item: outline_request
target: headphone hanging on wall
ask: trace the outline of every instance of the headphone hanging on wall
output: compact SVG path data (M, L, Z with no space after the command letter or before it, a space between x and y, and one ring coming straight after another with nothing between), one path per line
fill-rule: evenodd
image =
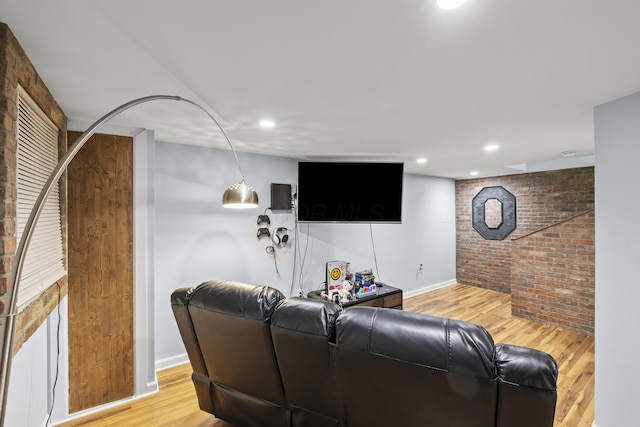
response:
M289 240L289 238L288 229L284 227L278 227L272 234L272 239L273 241L276 246L285 246Z

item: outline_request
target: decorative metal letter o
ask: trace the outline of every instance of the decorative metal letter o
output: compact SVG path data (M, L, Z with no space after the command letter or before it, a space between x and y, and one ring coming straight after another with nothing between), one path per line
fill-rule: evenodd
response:
M516 229L516 197L501 186L484 187L472 200L472 224L474 229L484 238L488 240L503 240ZM491 199L497 199L502 205L502 221L497 227L492 228L487 225L485 219L485 203Z

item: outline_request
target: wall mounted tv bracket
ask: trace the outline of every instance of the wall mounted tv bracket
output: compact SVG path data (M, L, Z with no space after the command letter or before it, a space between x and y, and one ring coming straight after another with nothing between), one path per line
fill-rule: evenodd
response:
M271 234L270 233L269 229L266 227L259 227L257 231L257 238L259 239L263 237L270 237Z
M265 223L268 225L270 225L270 219L268 215L258 215L257 224L258 225Z

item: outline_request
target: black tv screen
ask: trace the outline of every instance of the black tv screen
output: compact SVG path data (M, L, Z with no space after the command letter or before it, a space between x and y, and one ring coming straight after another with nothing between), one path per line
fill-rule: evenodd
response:
M403 163L320 162L298 162L297 216L299 222L341 222L364 223L401 223L403 178Z

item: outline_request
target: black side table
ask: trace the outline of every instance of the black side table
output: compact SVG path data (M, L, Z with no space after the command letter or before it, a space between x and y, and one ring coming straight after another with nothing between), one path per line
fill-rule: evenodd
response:
M341 303L344 308L355 306L365 306L389 308L402 310L403 306L403 293L402 289L396 288L386 284L377 283L378 292L376 294L368 295L359 298L355 298L350 301ZM314 290L316 291L311 291L307 294L308 298L321 299L321 290Z

